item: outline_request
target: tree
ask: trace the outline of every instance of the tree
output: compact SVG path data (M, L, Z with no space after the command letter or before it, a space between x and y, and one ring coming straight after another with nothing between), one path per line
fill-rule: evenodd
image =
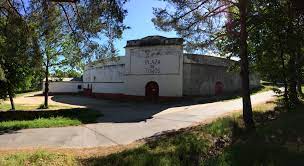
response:
M29 69L31 66L34 59L32 55L29 51L30 42L29 38L28 33L23 33L28 31L28 30L24 21L17 13L6 6L1 8L0 21L0 62L2 79L0 81L1 86L0 93L0 98L5 99L9 96L10 101L12 110L16 110L15 109L13 98L15 95L17 89L23 86L25 78L29 75Z
M54 70L56 71L52 74L53 77L64 78L77 78L81 77L81 73L80 72L75 70L71 68L58 68Z
M4 72L2 67L0 65L0 81L4 81L5 77Z
M126 12L123 8L123 4L127 1L124 0L110 1L80 1L73 3L59 3L63 1L59 1L53 2L45 0L42 1L38 0L32 0L30 3L29 17L32 25L36 31L35 34L39 44L39 52L43 58L45 74L45 88L44 92L45 98L44 107L48 108L48 102L49 80L50 70L54 70L55 66L65 65L73 67L78 64L83 60L90 61L99 55L100 46L97 41L108 28L107 24L110 20L112 22L111 26L115 31L116 37L121 37L122 31L126 28L123 24L123 22Z
M303 63L303 43L304 39L303 26L303 18L298 12L298 15L291 14L293 9L289 0L276 1L274 0L269 0L267 1L255 1L253 4L256 11L256 16L254 21L256 24L249 32L250 38L248 42L250 46L250 54L255 60L255 66L264 79L276 82L283 82L285 87L284 94L285 102L294 105L298 102L297 88L300 94Z
M122 32L126 27L123 23L123 21L127 12L123 7L127 0L82 0L78 1L70 0L42 0L29 0L27 1L21 0L17 2L5 1L3 7L13 12L25 21L29 21L28 26L34 30L31 36L34 42L35 49L35 53L39 54L43 59L45 80L45 92L44 90L45 99L44 106L48 108L48 79L50 71L56 66L65 64L69 66L82 65L82 61L86 62L98 57L101 49L100 45L97 41L106 36L101 35L106 31L112 30L113 38L121 37ZM25 4L31 6L27 9Z
M238 0L234 1L222 0L191 0L187 1L179 0L164 0L170 4L170 7L164 8L155 8L154 11L155 18L152 20L159 29L166 31L175 30L179 36L183 37L186 41L187 50L195 50L212 49L213 45L211 43L230 33L230 28L238 27L237 31L232 35L236 36L239 45L237 47L239 52L241 73L240 71L242 83L243 117L245 124L247 128L252 128L254 125L252 114L252 109L250 97L249 76L249 71L248 48L247 42L248 36L248 21L252 14L250 13L251 1L249 0ZM232 17L237 19L229 19Z

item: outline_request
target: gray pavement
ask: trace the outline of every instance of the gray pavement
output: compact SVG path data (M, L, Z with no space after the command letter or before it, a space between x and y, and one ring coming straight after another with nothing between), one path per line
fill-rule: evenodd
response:
M123 145L131 143L138 140L160 134L165 131L176 130L202 123L207 123L218 118L228 115L242 109L242 103L240 99L204 104L198 104L194 105L190 103L161 104L141 103L119 102L100 100L75 96L55 96L50 98L55 102L82 107L87 107L98 110L104 113L104 117L100 118L98 123L72 127L54 128L30 129L20 130L9 133L0 133L0 148L26 148L39 147L62 148L84 148L119 145ZM268 91L251 96L253 105L261 104L275 99L275 95L272 91Z

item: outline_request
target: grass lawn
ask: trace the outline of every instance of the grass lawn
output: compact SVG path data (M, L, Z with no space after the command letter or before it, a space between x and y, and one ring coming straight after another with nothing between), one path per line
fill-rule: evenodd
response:
M17 130L29 128L44 128L57 127L72 126L96 122L96 119L102 115L100 112L84 108L69 108L67 109L51 110L29 111L4 111L0 112L0 134L2 133L9 132L13 130Z
M29 165L36 166L46 166L44 165L53 166L71 166L76 165L76 163L75 159L71 156L62 154L54 153L50 153L43 151L38 151L34 154L24 153L19 153L15 155L5 156L0 157L0 165L3 166L31 166Z
M100 112L92 110L85 108L74 108L70 106L60 105L49 105L49 109L40 109L40 105L15 104L16 111L9 111L11 108L11 104L2 102L0 105L0 135L5 133L22 129L35 128L44 128L57 127L74 126L84 124L97 122L96 121L98 117L103 116Z
M40 106L36 105L27 105L19 104L15 104L16 111L17 110L27 110L25 111L32 110L39 110ZM67 109L72 107L60 105L49 105L49 109L48 110L64 109ZM11 109L11 105L7 103L0 103L0 111L7 111Z
M75 156L65 153L53 153L45 151L40 151L29 153L19 153L3 155L0 156L0 165L98 165L107 165L111 166L122 165L156 165L233 165L240 166L247 165L303 165L304 161L304 127L303 123L304 119L304 104L299 105L293 110L282 107L277 103L266 103L255 108L254 116L257 126L255 131L245 131L242 122L242 118L237 114L233 116L221 119L207 125L201 125L162 135L155 138L151 138L145 143L135 148L115 153L105 156L96 154L88 157L79 156Z

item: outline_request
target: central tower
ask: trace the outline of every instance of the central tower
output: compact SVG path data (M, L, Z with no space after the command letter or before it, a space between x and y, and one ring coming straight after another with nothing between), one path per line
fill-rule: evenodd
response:
M183 39L179 38L168 38L160 36L150 36L137 40L132 40L127 42L126 48L126 62L125 66L126 74L126 86L127 94L137 96L143 96L147 95L147 91L151 91L151 93L157 94L164 97L179 97L183 95L183 87L182 83L183 79ZM148 82L150 87L156 87L158 88L147 90ZM153 82L155 86L151 86L151 82ZM157 89L160 92L153 92Z

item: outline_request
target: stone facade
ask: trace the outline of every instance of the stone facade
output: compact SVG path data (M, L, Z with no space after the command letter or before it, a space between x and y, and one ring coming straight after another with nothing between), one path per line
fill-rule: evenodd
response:
M184 54L184 68L183 73L184 71L183 86L183 94L190 96L197 96L202 95L206 96L211 95L219 95L216 93L227 93L234 92L240 90L241 84L241 80L238 72L234 71L230 71L231 66L235 66L237 62L230 60L222 58L203 55L189 54ZM250 78L250 83L252 88L260 86L260 80L254 74ZM217 90L221 91L223 92L217 92Z
M126 55L112 59L97 61L86 66L83 76L83 89L85 94L94 96L114 98L129 97L141 97L148 96L171 97L194 96L216 95L239 90L241 85L240 77L238 73L234 72L228 72L229 67L238 62L222 58L202 55L188 54L183 54L183 39L177 38L167 38L159 36L149 36L142 39L128 41L126 47ZM251 75L251 86L255 87L260 85L257 77Z

